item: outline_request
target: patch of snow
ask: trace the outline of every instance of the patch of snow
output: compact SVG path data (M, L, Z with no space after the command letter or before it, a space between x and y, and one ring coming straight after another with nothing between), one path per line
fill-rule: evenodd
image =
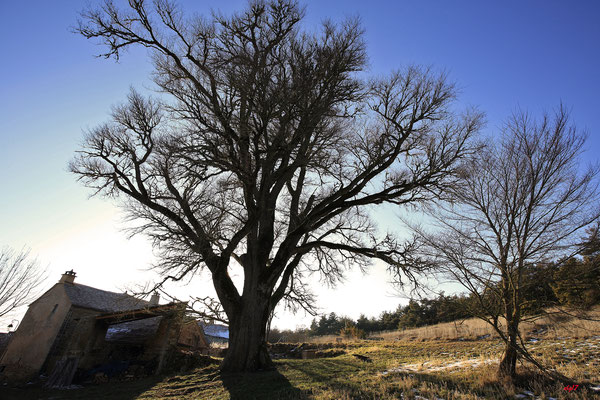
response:
M453 362L449 362L438 365L434 365L429 362L414 364L406 364L381 372L380 375L384 376L390 373L423 372L435 372L447 370L466 368L474 368L483 365L498 362L494 359L480 360L482 359L468 359L466 360L461 360Z
M71 390L82 389L83 387L84 386L73 384L68 386L62 388L62 389Z

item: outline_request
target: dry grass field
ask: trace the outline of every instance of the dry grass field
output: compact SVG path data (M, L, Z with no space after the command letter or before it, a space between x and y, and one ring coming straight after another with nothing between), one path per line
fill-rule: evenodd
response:
M549 310L547 315L530 322L523 322L520 327L521 333L524 338L536 337L549 339L566 337L583 338L600 334L600 307L596 307L589 311L576 316L567 314L558 310ZM475 340L483 338L498 338L497 334L489 324L477 318L468 319L411 329L377 332L369 335L369 339L380 339L388 341L402 340L415 341L421 341L440 340L445 341L468 340ZM331 343L341 339L336 335L328 335L310 338L310 343ZM348 339L341 338L345 343Z
M565 337L583 338L600 334L600 306L580 316L590 319L589 320L559 312L559 310L550 310L547 315L530 322L523 322L520 327L522 336L526 338L531 337L551 339ZM490 325L480 319L472 318L465 320L400 331L392 331L373 334L372 337L379 337L385 340L452 340L467 339L472 340L484 337L497 338L498 336Z
M178 374L127 382L115 380L108 383L69 390L46 391L38 387L0 388L0 399L147 399L314 399L318 400L359 399L469 400L482 399L577 399L582 400L600 398L600 328L596 322L564 318L559 321L553 319L541 320L523 329L531 353L544 364L567 376L579 384L575 390L566 391L562 383L548 381L525 362L518 365L519 379L514 386L499 381L494 377L498 360L502 353L503 343L492 336L484 337L491 332L478 321L468 320L460 324L445 324L400 332L390 332L366 340L337 343L334 337L317 338L317 342L334 342L327 346L314 343L305 346L328 348L323 358L309 359L276 359L277 370L248 374L221 374L218 370L218 360L211 366Z
M370 399L461 400L521 398L546 400L555 399L578 399L582 400L598 398L594 389L600 382L600 336L583 339L544 339L532 345L530 349L539 359L578 382L580 386L575 391L566 392L562 383L547 381L526 364L519 364L518 369L522 378L513 387L495 379L496 362L502 351L502 345L498 340L455 341L365 341L335 344L338 356L313 359L276 359L277 370L248 374L220 374L217 364L204 368L179 374L128 382L117 381L78 389L45 391L34 387L0 389L0 399L144 399L148 400L167 399L306 399L329 400ZM355 355L365 356L367 361L362 360Z

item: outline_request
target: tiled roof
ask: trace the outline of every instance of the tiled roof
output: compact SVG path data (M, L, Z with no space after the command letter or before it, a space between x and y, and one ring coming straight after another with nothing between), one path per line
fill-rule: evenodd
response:
M78 284L64 284L64 288L71 302L75 306L102 311L115 312L139 309L146 307L149 303L146 301L138 299L130 295L123 293L116 293L99 289L84 285Z

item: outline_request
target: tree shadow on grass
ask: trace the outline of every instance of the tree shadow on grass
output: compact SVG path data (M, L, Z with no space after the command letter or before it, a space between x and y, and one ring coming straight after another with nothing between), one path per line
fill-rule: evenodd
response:
M488 383L484 384L482 388L478 389L450 377L437 375L437 374L413 372L401 372L403 373L391 374L389 378L395 377L399 378L404 377L409 377L419 381L419 386L423 383L428 383L434 388L438 388L442 390L455 391L472 394L486 398L493 394L494 396L499 395L498 399L506 397L503 393L499 392L499 385Z
M311 378L314 381L324 383L330 383L336 380L341 380L346 381L348 373L349 374L355 373L363 369L355 362L338 359L334 359L330 360L319 360L318 362L312 361L301 363L296 363L288 365L288 368L296 370Z
M541 385L546 396L557 396L556 389L560 384L551 380L545 380L541 379L536 375L519 374L515 380L514 385L509 385L492 378L488 379L481 383L477 387L448 376L440 376L436 374L417 372L402 372L388 375L388 379L407 377L414 379L419 382L419 386L423 383L428 383L434 388L444 389L451 392L454 391L472 394L482 398L508 398L513 397L513 393L519 393L528 390L535 392L539 395L540 390L536 390L534 383L537 380L538 385Z
M76 389L49 389L45 388L41 385L30 385L18 387L8 387L0 388L0 399L5 400L53 400L64 399L81 400L104 399L109 398L112 400L127 400L134 399L151 389L164 378L160 376L153 376L148 378L132 381L122 382L116 381L98 385L89 385Z
M307 378L322 390L328 391L342 395L346 398L359 399L375 399L380 398L380 392L357 377L360 372L370 372L375 373L372 367L368 366L362 365L354 361L336 358L332 359L313 360L306 362L298 362L287 365L287 368L301 374Z
M310 398L308 394L300 389L293 386L286 377L276 370L248 373L220 373L219 377L225 388L229 393L232 400L273 399L288 399L301 400Z

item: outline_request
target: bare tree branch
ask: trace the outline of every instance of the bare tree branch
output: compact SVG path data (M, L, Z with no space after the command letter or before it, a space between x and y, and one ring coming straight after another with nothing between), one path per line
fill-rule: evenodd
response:
M299 23L305 13L294 0L253 1L244 12L228 17L215 14L211 20L187 18L169 1L131 1L124 11L108 0L100 9L84 11L76 32L105 45L104 57L118 58L130 45L149 48L155 68L153 78L163 95L160 102L131 93L126 104L114 109L112 121L89 132L82 148L69 167L81 181L100 194L129 199L123 204L138 225L131 233L150 236L163 261L157 267L167 280L180 280L204 267L210 272L215 290L230 323L231 345L224 369L259 369L270 364L262 343L267 319L280 300L291 301L310 312L313 298L305 286L304 276L313 271L333 285L353 263L363 269L374 259L386 260L397 277L410 274L407 252L392 235L377 232L366 208L383 204L411 205L438 198L458 177L464 159L475 151L472 140L482 123L482 115L472 109L460 115L452 110L456 90L444 74L413 66L393 73L389 78L374 80L361 79L367 57L360 23L354 18L337 25L326 21L318 33L301 32ZM237 289L227 271L233 258L243 268L244 286Z
M566 260L585 249L581 238L586 229L597 222L600 216L598 181L598 167L581 168L578 162L586 139L570 123L565 107L560 106L553 116L545 115L538 122L525 113L517 113L507 122L502 137L496 142L490 142L465 169L464 180L447 192L450 201L428 210L435 219L435 231L427 231L421 227L413 226L421 244L419 248L421 255L431 263L439 274L460 283L476 301L480 309L475 315L490 323L507 344L505 355L500 365L499 375L514 376L517 357L524 357L538 367L543 368L527 351L519 338L518 326L529 303L525 295L527 288L524 274L531 269L540 268L549 260ZM500 317L506 321L503 327L499 325Z
M0 318L7 316L21 307L27 305L39 294L38 291L43 283L45 278L45 270L41 268L36 259L31 259L29 250L24 250L17 252L9 248L3 248L0 252Z

